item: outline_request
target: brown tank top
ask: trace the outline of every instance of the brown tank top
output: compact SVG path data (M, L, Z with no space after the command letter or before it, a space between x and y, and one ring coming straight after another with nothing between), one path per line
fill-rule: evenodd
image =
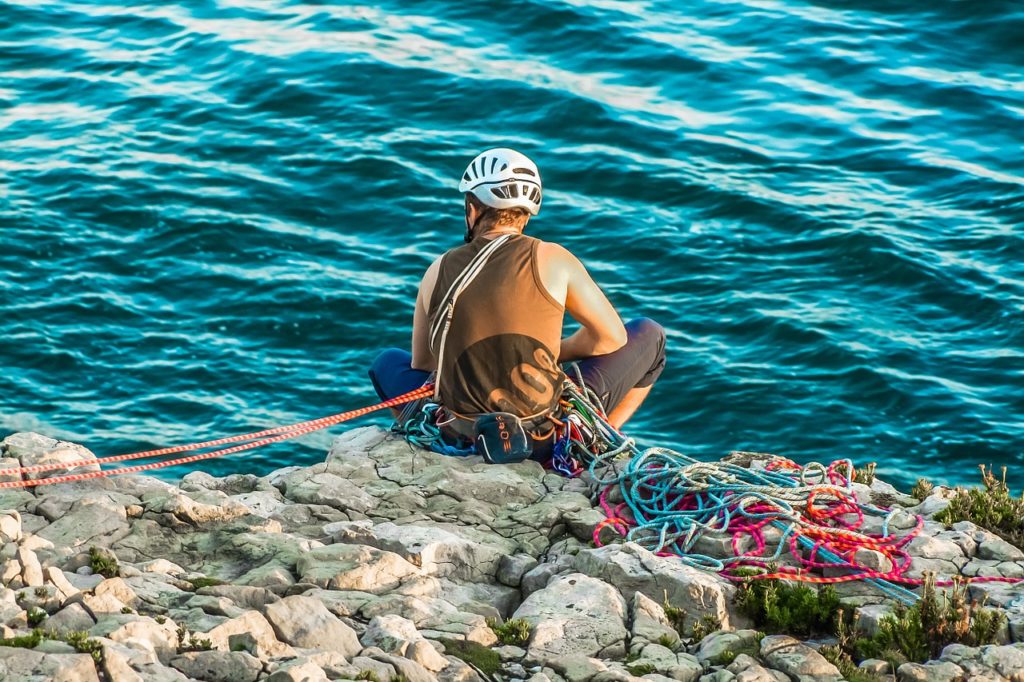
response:
M554 408L559 400L564 375L557 361L565 309L545 289L539 277L536 254L539 240L523 235L514 235L492 255L480 273L458 298L446 340L440 379L442 403L455 412L467 415L502 411L523 417L539 414ZM476 254L489 242L478 238L469 244L448 251L442 258L428 313L431 326L443 309L445 294ZM436 357L439 349L433 344L431 349Z

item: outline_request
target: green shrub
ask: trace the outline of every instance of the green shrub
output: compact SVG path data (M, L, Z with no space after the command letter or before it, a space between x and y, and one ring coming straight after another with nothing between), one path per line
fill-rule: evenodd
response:
M531 627L528 621L524 619L511 619L501 623L495 619L488 618L486 622L496 635L500 643L507 645L520 646L526 644L529 640L531 632Z
M824 586L818 592L805 585L794 585L778 580L766 580L748 580L740 584L736 599L740 610L758 626L771 633L781 633L802 637L831 632L840 608L840 600L831 586Z
M934 577L930 575L926 577L920 601L909 607L897 603L894 613L883 618L879 624L879 631L870 638L848 636L841 619L839 633L841 641L847 641L846 647L855 659L876 658L889 661L895 669L904 662L922 662L939 657L944 646L955 643L976 647L994 643L1005 622L1005 616L1002 612L985 609L967 600L967 588L963 581L955 580L953 587L940 597L936 591Z
M439 641L444 645L446 654L453 656L475 667L487 675L493 675L501 669L501 660L498 654L492 650L475 642L464 640L440 639Z
M677 644L677 640L673 638L667 634L662 634L659 638L657 642L660 645L668 649L673 650Z
M90 565L91 570L95 574L101 575L106 578L111 578L116 577L119 573L119 565L115 558L108 552L96 547L91 547L89 551Z
M935 515L935 519L943 523L951 524L966 520L988 530L1014 545L1024 548L1024 495L1019 498L1012 497L1006 482L1006 467L1002 467L1002 479L995 477L991 469L981 465L983 488L958 489L947 508Z
M46 619L48 615L44 610L36 608L32 608L27 611L27 619L28 625L34 628L42 623Z

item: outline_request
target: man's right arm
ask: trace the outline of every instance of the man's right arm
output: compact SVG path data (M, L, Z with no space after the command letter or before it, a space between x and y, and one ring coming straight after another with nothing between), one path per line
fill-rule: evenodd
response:
M415 304L412 335L412 368L427 371L435 371L437 362L430 348L429 339L429 326L428 306L437 279L441 258L439 257L431 265L426 272L420 284Z
M542 264L542 274L543 284L556 299L564 300L566 312L582 326L579 330L562 340L558 362L566 362L611 353L624 346L627 339L626 330L618 314L605 295L593 280L581 262L565 248L555 244L545 243Z

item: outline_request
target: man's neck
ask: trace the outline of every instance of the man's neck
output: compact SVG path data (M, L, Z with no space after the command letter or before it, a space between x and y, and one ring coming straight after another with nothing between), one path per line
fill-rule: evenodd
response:
M521 230L514 228L495 228L497 229L492 229L484 233L478 235L473 239L481 239L492 240L500 236L508 234L514 235L521 234Z

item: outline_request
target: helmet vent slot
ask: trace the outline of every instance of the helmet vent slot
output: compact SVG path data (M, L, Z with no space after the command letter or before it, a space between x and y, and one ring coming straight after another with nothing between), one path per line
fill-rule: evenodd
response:
M507 188L511 198L519 198L519 187L515 184L510 184Z
M513 171L514 174L523 174L535 177L536 173L530 169L526 168L514 168Z
M495 169L495 167L498 161L498 157L495 157L492 161L489 173L493 174Z

